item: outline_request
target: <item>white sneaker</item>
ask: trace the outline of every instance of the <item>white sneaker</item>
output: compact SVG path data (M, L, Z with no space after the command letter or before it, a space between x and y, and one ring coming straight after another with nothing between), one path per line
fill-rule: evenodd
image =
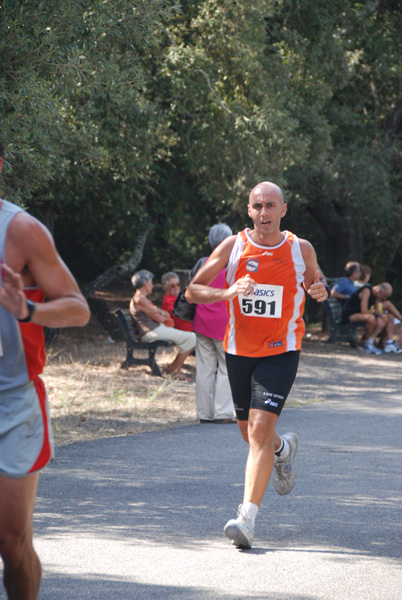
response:
M254 529L250 520L247 516L245 511L243 505L239 505L238 510L238 515L237 519L232 519L228 521L224 528L224 532L227 537L232 540L232 543L238 547L246 549L251 548L252 541L254 537Z
M361 348L366 352L370 354L373 354L378 355L382 354L382 350L375 347L373 343L368 342L364 342Z
M296 434L292 433L286 433L283 437L288 442L290 450L288 456L284 459L275 458L274 465L274 472L273 481L276 492L281 495L286 495L293 489L295 482L295 472L293 463L298 449L298 438Z
M396 354L402 353L402 348L399 347L398 343L394 341L395 342L390 343L386 343L384 350L385 353L398 353Z

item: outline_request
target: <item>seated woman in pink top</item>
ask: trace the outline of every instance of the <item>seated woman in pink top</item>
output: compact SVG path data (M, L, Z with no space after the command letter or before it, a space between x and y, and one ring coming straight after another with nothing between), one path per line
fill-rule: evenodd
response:
M227 304L223 301L209 304L197 304L193 325L193 329L196 334L196 394L197 416L201 423L236 423L234 416L234 407L227 372L225 354L223 347L223 340L228 320ZM222 222L211 227L209 234L209 241L212 251L225 239L232 234L230 227ZM218 276L210 285L217 288L225 288L225 269Z

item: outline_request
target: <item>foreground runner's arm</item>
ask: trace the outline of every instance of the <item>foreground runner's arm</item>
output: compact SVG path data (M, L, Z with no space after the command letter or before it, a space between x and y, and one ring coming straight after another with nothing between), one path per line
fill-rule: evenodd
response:
M212 253L207 261L196 274L194 278L188 286L185 295L188 302L206 304L226 300L230 300L241 294L252 293L255 281L248 276L237 280L229 289L213 288L208 286L227 265L237 236L230 236L223 241Z
M84 326L88 321L90 316L89 307L71 273L57 252L51 235L44 225L27 213L18 213L12 221L9 227L5 248L5 255L7 263L2 265L3 286L0 286L0 302L4 308L10 312L18 319L25 319L29 314L24 291L24 287L34 287L38 286L50 301L43 303L36 303L31 319L32 323L44 326L55 327Z

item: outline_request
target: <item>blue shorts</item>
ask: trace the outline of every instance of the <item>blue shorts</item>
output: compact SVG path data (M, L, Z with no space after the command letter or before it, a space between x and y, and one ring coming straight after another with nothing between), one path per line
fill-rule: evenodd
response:
M227 370L237 417L240 420L248 420L250 408L262 410L279 415L294 382L298 367L300 351L290 351L285 353L271 356L254 358L234 355L226 353Z
M34 381L14 389L0 392L0 474L6 477L15 478L20 478L43 468L49 462L53 455L53 441L46 393L43 382L39 377Z

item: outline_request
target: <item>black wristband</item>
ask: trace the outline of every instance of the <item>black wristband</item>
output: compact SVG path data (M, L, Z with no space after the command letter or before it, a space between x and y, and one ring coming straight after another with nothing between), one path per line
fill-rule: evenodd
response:
M18 321L23 323L28 322L30 322L32 317L34 313L36 308L36 304L30 300L28 299L26 299L26 304L28 311L28 315L26 318L22 319L17 319Z

